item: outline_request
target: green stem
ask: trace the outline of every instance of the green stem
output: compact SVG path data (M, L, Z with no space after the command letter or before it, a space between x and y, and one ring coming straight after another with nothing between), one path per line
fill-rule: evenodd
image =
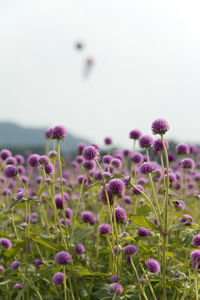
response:
M199 300L198 293L198 272L196 268L195 273L195 300Z
M18 239L19 239L16 227L14 217L14 212L13 214L14 208L12 208L12 221L15 234L17 238Z
M186 169L185 174L185 184L184 195L184 199L186 199L187 193L187 182L188 172Z
M157 300L157 298L154 292L153 288L149 279L146 272L145 271L141 263L140 262L140 266L142 270L148 284L151 292L154 300Z
M64 282L64 299L67 300L67 295L66 282L66 273L65 266L63 266Z

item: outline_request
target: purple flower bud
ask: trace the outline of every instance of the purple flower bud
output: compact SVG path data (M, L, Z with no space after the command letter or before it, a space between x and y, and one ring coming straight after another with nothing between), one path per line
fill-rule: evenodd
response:
M8 178L12 178L16 176L17 175L17 171L15 166L13 165L7 165L4 169L4 175Z
M12 287L16 290L18 290L23 288L25 286L23 284L17 283Z
M95 147L90 145L90 146L85 147L83 151L83 156L85 160L90 160L88 161L95 159L98 154L98 152Z
M142 134L139 130L135 129L133 130L129 133L130 140L131 139L138 140L141 136Z
M66 136L66 128L65 130L64 126L60 125L56 126L55 126L52 131L52 139L55 139L60 140L65 138Z
M34 154L30 155L28 159L28 163L31 167L35 168L40 167L39 159L39 155L37 154Z
M160 266L157 260L149 258L145 263L150 272L155 273L153 274L158 274L160 271Z
M143 161L143 155L140 153L136 153L132 155L131 160L132 161L136 164L141 164Z
M84 143L81 143L79 144L77 149L79 154L82 154L83 150L86 146Z
M104 140L104 143L107 145L111 145L112 143L112 138L108 137L107 136Z
M188 145L183 143L181 143L177 145L176 148L176 153L179 154L183 154L181 155L185 154L183 155L188 154L190 153L190 149Z
M159 119L155 120L152 124L152 127L151 128L154 135L157 134L163 135L164 134L169 130L169 126L167 122L168 121L166 121L163 119Z
M199 234L195 236L194 235L192 242L193 247L199 247L200 245L200 234Z
M117 283L114 283L110 285L109 288L109 293L113 294L117 293L115 294L121 295L123 293L123 289L122 285L121 285Z
M147 135L144 135L140 137L139 140L139 144L141 148L147 148L151 147L151 146L153 143L153 139L152 137Z
M181 163L182 163L182 167L185 169L190 169L194 168L195 164L193 160L190 158L186 158L184 159L183 159Z
M116 222L119 223L124 222L126 219L127 218L125 210L121 207L117 207L116 209L115 207L115 214Z
M12 249L12 244L10 240L6 238L1 238L0 241L0 245L1 245L7 249L8 251L11 247Z
M7 149L2 149L0 153L0 157L4 160L5 160L13 154Z
M144 162L140 167L140 172L143 174L148 174L154 171L155 167L154 163L150 162Z
M145 236L149 236L150 229L142 227L141 226L139 230L137 230L138 237L139 236L144 237Z
M135 185L135 188L132 188L132 190L133 194L138 195L143 195L141 194L145 192L145 189L142 187L144 186L139 185Z
M119 198L123 197L123 195L125 191L125 186L124 182L120 179L112 179L111 181L110 179L108 186L109 186L109 190L110 190L112 194L118 196Z
M192 261L193 268L198 269L199 271L200 267L200 250L193 250L195 251L191 252L190 256Z
M64 283L64 274L62 272L58 272L54 274L52 280L53 278L53 282L57 285L60 285Z
M49 163L47 164L46 164L44 168L47 175L48 174L49 176L49 174L53 174L54 172L54 168L53 164Z
M17 269L19 267L20 263L18 261L14 261L11 265L11 270L13 271Z
M111 226L108 224L101 224L98 229L98 230L101 235L106 234L110 234L112 230Z
M184 223L186 224L184 225L191 226L194 222L194 220L192 216L188 215L183 215L183 218L181 218L180 217L179 222Z
M74 249L75 254L80 255L84 254L85 252L85 248L83 244L77 244Z
M55 263L58 264L67 264L71 262L72 260L71 254L67 252L63 251L62 251L58 253L57 253L55 257Z
M135 254L137 251L138 250L137 247L136 247L133 245L129 245L127 246L123 249L125 254L130 255L128 256Z
M118 282L120 279L121 278L117 275L113 275L111 278L111 281L114 282Z

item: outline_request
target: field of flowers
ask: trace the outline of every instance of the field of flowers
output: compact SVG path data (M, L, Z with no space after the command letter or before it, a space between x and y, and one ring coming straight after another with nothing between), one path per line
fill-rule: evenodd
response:
M115 299L150 299L157 300L198 299L200 263L200 230L199 225L200 209L200 150L193 146L185 144L177 144L175 155L171 153L165 136L170 127L164 119L158 119L153 122L151 128L155 139L148 135L144 135L138 130L132 130L129 135L133 143L132 151L126 149L112 151L112 138L105 138L107 153L101 151L96 144L89 145L79 144L75 161L70 162L61 157L62 140L68 137L64 126L56 126L46 131L47 149L46 155L30 154L25 156L19 155L13 156L8 148L0 151L0 166L1 170L0 181L1 195L0 226L0 299L32 300L37 299L57 300L62 299L82 300ZM47 146L52 144L52 150Z

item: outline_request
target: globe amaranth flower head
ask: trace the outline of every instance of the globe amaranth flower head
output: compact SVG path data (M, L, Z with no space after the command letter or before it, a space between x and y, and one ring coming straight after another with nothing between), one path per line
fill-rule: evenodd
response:
M49 175L54 173L54 168L53 164L49 163L47 164L46 164L44 168L45 172L45 173Z
M0 153L0 156L2 160L6 160L8 157L12 156L12 154L10 150L6 149L2 149Z
M82 154L83 154L83 158L86 160L91 161L89 160L94 160L97 156L98 155L98 151L94 146L90 145L90 146L85 147Z
M106 234L110 234L112 230L111 226L108 224L101 224L98 229L98 230L101 235Z
M129 134L129 138L131 139L138 140L141 136L142 134L139 130L136 129L132 130Z
M137 232L138 236L142 237L147 236L149 236L150 230L150 229L142 227L141 226L139 230L137 230Z
M116 178L117 179L112 179L110 180L108 185L109 189L113 195L115 195L120 198L123 197L125 190L125 186L124 182L120 179Z
M31 167L35 168L40 167L39 158L41 157L37 154L34 154L30 155L28 159L28 163Z
M12 244L10 240L6 238L1 238L0 241L0 245L1 245L7 249L8 251L11 247L12 249Z
M140 172L143 174L148 174L154 171L155 167L155 164L151 162L144 162L140 167Z
M190 153L190 149L188 145L183 143L181 143L177 145L176 148L176 153L181 155L185 155Z
M113 158L111 162L112 164L115 168L120 169L122 166L122 161L121 160L117 158Z
M113 275L111 278L111 281L114 282L118 282L120 279L121 278L117 275Z
M88 223L92 225L94 225L96 222L96 220L92 212L88 211L83 212L81 214L81 220L82 218L83 222Z
M143 155L140 153L136 153L131 156L131 161L135 163L136 164L141 164L143 161Z
M185 223L185 225L190 226L194 223L194 220L192 216L188 215L183 215L183 217L179 219L180 224L181 223Z
M50 160L48 156L44 155L40 156L39 157L39 163L43 165L49 164L50 162Z
M17 174L17 170L15 166L13 165L7 165L4 169L3 174L4 172L4 176L8 178L12 178L16 176Z
M151 128L154 135L157 134L163 135L164 134L169 130L169 126L167 121L163 119L159 119L155 120L152 124Z
M175 200L177 201L173 201L173 202L175 209L180 210L184 210L185 209L185 205L184 201L180 200Z
M40 259L35 259L35 268L38 269L41 267L39 266L44 264L42 260Z
M175 155L173 153L169 153L168 156L169 163L170 162L174 162L176 159Z
M72 260L71 254L65 251L60 251L62 252L57 253L55 257L55 263L58 264L67 264L71 262Z
M110 164L113 158L111 155L104 155L102 159L103 163L106 164Z
M45 137L48 139L52 138L52 133L53 129L51 127L49 130L48 128L45 132Z
M195 236L194 235L192 242L193 247L199 247L200 245L200 234L199 234Z
M11 156L7 158L5 162L7 165L17 165L17 160L13 157Z
M115 207L115 214L116 222L119 223L124 222L127 218L125 210L121 207L117 207L116 209Z
M148 148L152 146L153 142L153 138L151 136L147 135L144 135L140 137L139 140L139 144L141 148Z
M123 288L121 284L117 283L114 283L110 285L108 289L109 291L109 293L114 294L116 294L121 295L123 292Z
M72 210L70 208L66 208L65 212L66 218L71 219L73 214Z
M74 249L75 254L80 255L84 254L85 252L85 248L83 244L77 244Z
M20 263L18 261L14 261L11 265L11 269L12 271L17 269L19 267Z
M24 164L24 157L22 155L18 154L16 155L15 156L17 163L18 164Z
M104 139L104 143L107 145L111 145L113 142L111 137L107 137Z
M136 246L132 245L127 245L129 246L124 247L124 249L123 249L125 254L130 255L128 256L135 254L137 251L138 250Z
M138 184L137 185L136 184L134 188L132 188L132 190L133 194L138 195L143 195L141 194L145 192L145 191L144 187Z
M87 160L85 162L84 160L83 166L85 169L90 170L94 169L96 165L94 161L95 160L89 160L91 161Z
M23 288L24 286L24 285L20 283L17 283L12 287L16 290L18 290Z
M162 144L162 140L163 139L160 138L156 139L153 143L153 150L157 152L161 152L164 151L163 142ZM167 140L164 140L165 146L167 150L169 148L169 144L168 144Z
M190 256L191 258L193 268L198 269L200 269L200 250L193 250L195 251L191 252Z
M63 205L62 196L63 195L59 194L55 196L55 202L57 209L63 209ZM65 205L65 201L64 199L64 203Z
M100 188L100 197L101 201L105 204L108 204L105 190L103 186ZM112 206L113 202L113 194L110 189L108 183L106 186L107 195L108 195L109 202Z
M64 274L62 272L58 272L54 274L52 279L53 281L56 285L60 285L64 283Z
M183 159L181 163L182 163L182 167L185 169L190 169L194 168L195 165L194 160L193 160L190 158L187 158Z
M67 133L66 134L66 130L64 126L60 125L56 126L52 129L52 139L55 139L60 140L65 138Z
M158 274L160 271L160 265L158 261L154 259L149 258L145 263L150 272L155 273L153 274Z
M79 154L82 154L83 150L86 146L86 144L82 143L80 143L77 148Z

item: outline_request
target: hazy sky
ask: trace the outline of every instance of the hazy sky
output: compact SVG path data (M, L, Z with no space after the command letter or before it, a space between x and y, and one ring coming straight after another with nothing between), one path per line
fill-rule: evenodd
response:
M96 142L101 142L105 136L112 136L115 142L122 145L130 145L128 138L129 130L136 128L141 129L144 133L149 134L152 121L161 117L167 119L171 127L168 137L176 138L180 141L200 141L200 33L199 0L193 1L129 0L6 0L0 0L0 120L9 120L16 121L23 125L33 126L50 126L58 124L62 124L73 133L87 137ZM84 60L89 54L95 58L95 67L87 80L83 80L82 71ZM86 48L81 52L74 51L74 43L80 39L84 41Z

